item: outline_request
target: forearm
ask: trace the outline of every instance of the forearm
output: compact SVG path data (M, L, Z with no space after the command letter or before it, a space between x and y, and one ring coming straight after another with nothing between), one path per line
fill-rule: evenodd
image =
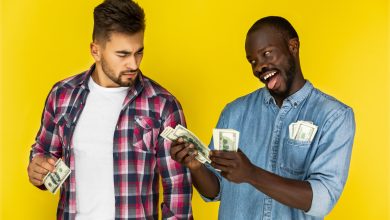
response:
M288 206L306 211L310 209L312 201L313 193L309 182L305 181L295 180L286 178L279 176L257 167L255 167L254 170L253 175L249 175L248 183L249 183L259 190L265 194L278 201Z
M213 173L203 165L197 169L191 170L190 168L192 179L193 184L200 194L201 194L206 197L211 199L216 197L218 194L220 190L219 181L215 174Z

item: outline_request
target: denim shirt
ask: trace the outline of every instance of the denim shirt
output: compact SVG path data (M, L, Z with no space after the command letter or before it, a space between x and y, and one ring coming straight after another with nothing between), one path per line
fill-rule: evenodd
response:
M220 117L217 128L231 128L240 132L239 147L254 165L261 168L286 178L306 181L310 183L313 193L313 197L311 207L307 212L284 205L264 194L251 185L246 183L237 184L228 181L212 168L208 166L217 176L220 182L220 192L215 199L202 198L206 201L215 201L220 200L219 219L261 219L265 220L272 219L323 219L333 208L341 194L347 179L355 128L355 123L352 109L344 104L314 88L310 82L306 81L305 85L297 92L285 99L280 109L267 89L263 88L237 99L226 106ZM289 125L300 120L312 122L319 127L312 141L298 141L289 138ZM213 150L214 148L212 139L209 146Z

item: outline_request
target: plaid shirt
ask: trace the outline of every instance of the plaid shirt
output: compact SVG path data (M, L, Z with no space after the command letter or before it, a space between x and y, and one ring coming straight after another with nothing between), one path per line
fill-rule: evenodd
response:
M162 218L167 219L192 219L191 199L192 195L191 177L189 171L178 163L172 160L169 154L170 142L163 139L158 135L168 126L174 127L178 124L186 125L182 109L178 101L169 92L153 81L139 73L138 81L125 98L121 112L115 129L113 149L114 166L115 212L116 219L158 219L159 174L161 175L163 189ZM42 119L41 126L31 150L30 160L37 155L47 155L63 159L72 171L71 176L65 182L62 187L57 213L57 219L75 219L76 209L75 161L72 143L72 137L76 124L85 104L89 92L88 85L88 80L95 67L94 64L90 70L56 83L47 97Z

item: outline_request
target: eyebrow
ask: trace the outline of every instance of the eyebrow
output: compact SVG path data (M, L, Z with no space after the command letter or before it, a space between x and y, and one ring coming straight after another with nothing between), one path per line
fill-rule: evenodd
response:
M276 46L272 45L271 45L264 47L260 48L254 52L256 52L256 54L258 54L268 50L276 48ZM250 59L250 55L247 55L246 57L249 61Z
M132 52L127 50L118 50L120 51L116 51L116 53L127 55L132 54ZM141 48L134 53L137 53L142 52L144 49L144 47Z

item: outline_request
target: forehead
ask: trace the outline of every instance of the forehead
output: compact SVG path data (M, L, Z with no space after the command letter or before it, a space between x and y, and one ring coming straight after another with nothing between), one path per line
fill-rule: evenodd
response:
M256 50L263 49L267 47L278 47L280 48L285 47L286 43L281 32L271 27L263 27L259 29L252 32L248 34L246 38L245 47L246 51Z
M105 43L105 47L114 49L137 48L143 47L144 37L144 33L145 32L141 31L133 34L120 33L116 32L111 33L109 38Z

